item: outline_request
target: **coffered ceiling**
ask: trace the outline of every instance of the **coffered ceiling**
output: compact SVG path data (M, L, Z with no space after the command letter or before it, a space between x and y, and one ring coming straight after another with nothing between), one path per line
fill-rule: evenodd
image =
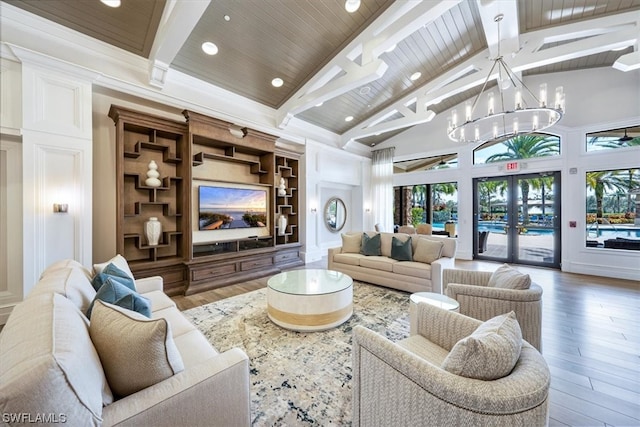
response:
M119 8L107 7L98 0L2 0L8 3L149 60L149 84L162 90L170 69L181 72L276 109L276 126L283 128L294 117L341 135L342 146L357 142L372 146L412 126L429 121L436 115L476 95L488 73L492 59L500 53L514 70L524 76L597 67L615 67L623 72L640 68L638 45L640 0L476 0L454 1L362 0L357 12L347 13L344 0L122 0ZM215 43L219 52L211 57L200 48L207 41ZM281 87L271 86L274 77L284 80ZM499 27L493 20L499 13L505 16Z

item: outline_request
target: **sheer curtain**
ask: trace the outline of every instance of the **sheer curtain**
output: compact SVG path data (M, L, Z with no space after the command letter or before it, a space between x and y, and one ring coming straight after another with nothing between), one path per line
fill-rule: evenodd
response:
M376 224L380 224L382 231L393 232L393 158L395 147L387 148L373 151L372 156L372 209Z

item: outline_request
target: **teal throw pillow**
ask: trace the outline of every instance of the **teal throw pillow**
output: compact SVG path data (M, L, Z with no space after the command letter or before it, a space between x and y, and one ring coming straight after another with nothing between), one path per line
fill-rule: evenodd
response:
M371 237L364 233L363 232L362 239L361 249L360 253L367 256L381 256L381 238L380 234L376 234Z
M405 242L394 236L392 237L391 254L391 258L400 261L413 261L412 252L412 244L411 237L408 237Z
M92 280L92 285L97 292L102 286L108 277L110 277L134 291L136 291L135 283L133 279L125 272L112 263L105 267L101 273L96 274Z
M151 318L151 304L149 300L128 287L122 284L115 277L107 277L104 283L97 292L93 301L90 305L87 311L87 317L90 318L93 307L96 300L100 300L109 303L121 306L125 308L131 309L147 317ZM133 298L133 303L130 299Z

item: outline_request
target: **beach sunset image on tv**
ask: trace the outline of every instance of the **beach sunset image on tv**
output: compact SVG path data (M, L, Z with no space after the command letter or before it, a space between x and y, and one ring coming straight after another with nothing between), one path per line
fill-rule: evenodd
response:
M267 227L266 217L267 207L267 191L263 190L212 186L199 186L199 230L210 230L244 228Z

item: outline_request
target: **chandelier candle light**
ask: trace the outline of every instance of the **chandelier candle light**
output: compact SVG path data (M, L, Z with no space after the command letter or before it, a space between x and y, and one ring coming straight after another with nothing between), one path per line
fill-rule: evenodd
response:
M493 19L498 25L498 57L494 61L480 92L476 97L473 104L467 102L465 108L464 121L460 122L455 108L452 112L448 127L448 136L452 141L459 142L481 143L491 141L501 141L519 135L541 131L557 123L564 115L565 98L562 86L556 88L554 101L552 107L547 104L548 95L546 82L540 85L539 97L535 96L516 74L507 65L500 53L500 37L499 24L504 15L500 14ZM472 118L480 98L483 94L492 75L497 70L498 87L501 110L495 111L496 100L493 92L487 93L487 115L479 118ZM504 104L505 92L512 84L515 90L513 109L506 109ZM531 106L526 100L530 100Z

